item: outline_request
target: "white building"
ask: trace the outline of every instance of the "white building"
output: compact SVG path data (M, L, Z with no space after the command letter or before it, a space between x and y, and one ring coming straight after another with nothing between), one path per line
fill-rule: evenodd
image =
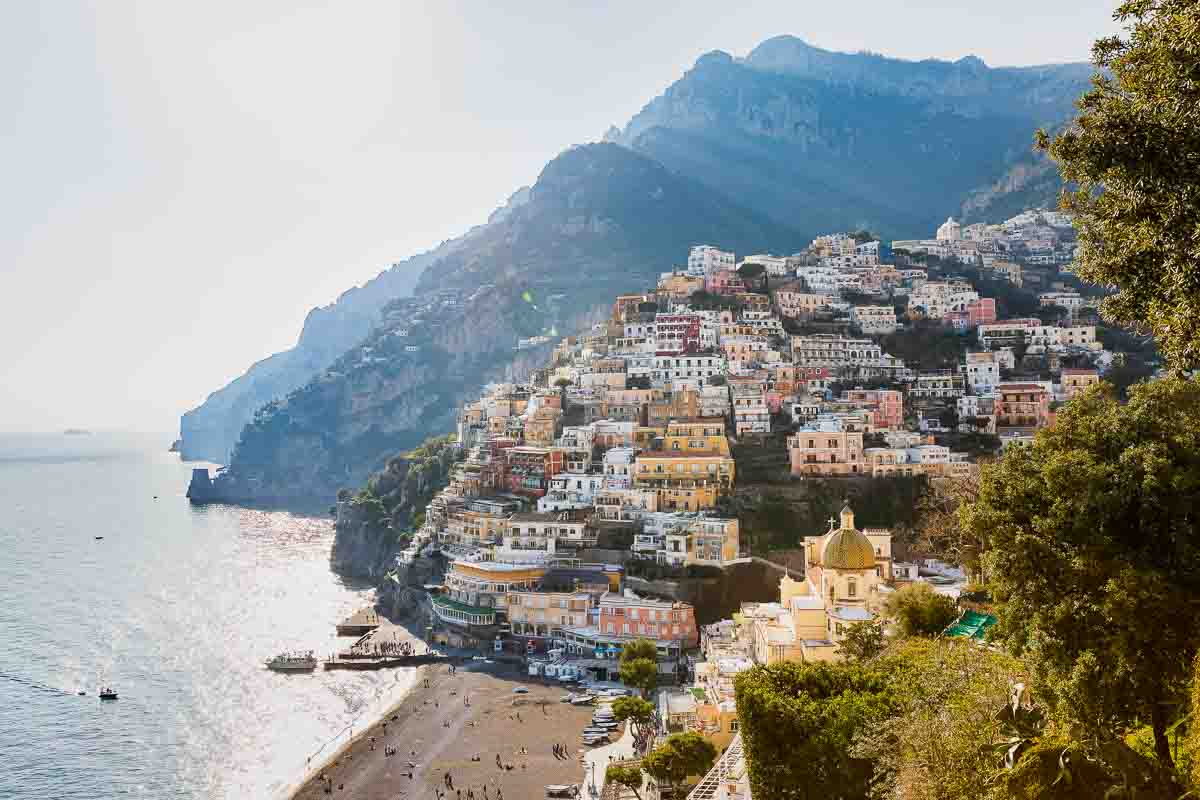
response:
M856 325L863 334L870 335L884 335L892 333L896 330L897 324L894 306L873 306L853 306L850 313L851 322Z
M937 240L942 241L957 241L961 239L961 229L959 224L951 217L937 229L936 236Z
M710 245L699 245L691 248L688 259L688 274L696 276L708 275L721 270L734 270L736 261L735 254Z
M739 269L743 264L754 263L762 265L766 270L766 274L773 277L780 277L788 274L788 267L786 257L775 256L766 254L747 255L736 265Z

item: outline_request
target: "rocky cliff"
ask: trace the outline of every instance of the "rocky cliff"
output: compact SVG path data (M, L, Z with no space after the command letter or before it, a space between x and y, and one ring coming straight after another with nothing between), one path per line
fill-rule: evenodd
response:
M717 241L738 249L769 248L789 253L804 243L793 230L734 203L632 151L610 143L575 147L548 163L523 204L483 227L457 248L436 260L422 275L414 297L385 304L375 329L302 387L260 408L242 431L229 465L214 481L214 495L229 502L332 500L338 488L359 486L391 456L453 426L458 406L491 381L520 378L545 362L549 348L517 350L518 338L574 332L604 314L617 294L647 288L658 274L686 256L687 248L698 241Z
M866 53L834 53L786 35L766 41L741 60L719 51L701 57L694 67L611 137L764 213L801 228L806 235L865 227L892 239L927 235L949 215L962 213L965 202L975 217L994 215L988 205L1003 202L1008 191L1022 191L1024 203L1055 194L1057 181L1039 184L1036 198L1021 171L1005 180L1014 165L1031 163L1032 134L1038 126L1058 126L1073 113L1073 102L1086 87L1093 70L1087 63L1018 68L990 68L974 56L951 62L932 60L912 62Z
M346 492L338 499L334 542L331 553L331 567L340 574L354 577L380 579L394 568L394 557L411 541L408 532L420 526L425 507L435 494L447 485L452 465L462 457L461 451L447 436L427 441L414 450L389 459L384 469L372 475L358 494Z

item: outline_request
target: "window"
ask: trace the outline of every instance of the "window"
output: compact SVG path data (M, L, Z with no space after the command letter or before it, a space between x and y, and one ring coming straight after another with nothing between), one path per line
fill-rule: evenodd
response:
M849 579L847 583L847 596L850 598L855 598L857 595L857 587L855 579Z

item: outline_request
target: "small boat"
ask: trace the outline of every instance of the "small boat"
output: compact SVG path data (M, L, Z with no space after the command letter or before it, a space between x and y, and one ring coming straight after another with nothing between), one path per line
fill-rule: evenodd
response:
M294 653L283 653L265 662L265 666L270 670L282 672L310 672L316 669L317 659L311 650L304 654Z
M110 687L102 687L99 693L99 699L103 701L114 700L118 700L118 693Z
M593 746L610 743L610 738L606 735L598 735L594 736L584 737L583 741L584 745Z
M584 695L578 695L572 696L569 702L574 705L589 705L595 702L595 696L586 694Z
M94 539L96 540L100 540L104 539L104 536L95 536Z
M552 798L573 798L578 797L578 786L574 785L545 785L546 796Z

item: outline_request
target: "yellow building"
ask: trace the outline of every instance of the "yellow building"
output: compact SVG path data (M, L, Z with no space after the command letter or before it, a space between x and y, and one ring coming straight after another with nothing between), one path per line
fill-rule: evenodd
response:
M495 625L508 610L508 594L535 590L548 569L543 566L483 561L475 562L458 560L452 563L445 577L445 592L432 597L433 610L436 616L444 622L456 625L471 627Z
M781 579L779 603L745 604L742 610L752 637L752 651L756 662L766 664L782 661L830 661L838 659L837 646L852 625L874 619L883 604L879 586L892 575L891 532L884 529L856 530L852 510L847 506L842 509L839 524L832 519L830 530L821 536L805 537L806 570L803 580L796 580L787 575Z
M549 638L555 631L564 627L587 627L589 618L589 611L592 606L592 596L587 592L513 592L507 596L507 612L513 636Z
M664 450L677 453L716 453L727 456L731 453L725 431L725 420L720 417L675 418L667 424L664 437Z
M634 472L634 484L636 488L655 489L659 496L658 506L662 510L699 510L713 507L720 493L732 489L735 477L735 463L732 457L716 452L643 451L636 458Z
M536 445L548 446L553 444L561 429L562 412L559 408L545 407L538 409L533 416L525 421L524 428L524 435L526 443Z

